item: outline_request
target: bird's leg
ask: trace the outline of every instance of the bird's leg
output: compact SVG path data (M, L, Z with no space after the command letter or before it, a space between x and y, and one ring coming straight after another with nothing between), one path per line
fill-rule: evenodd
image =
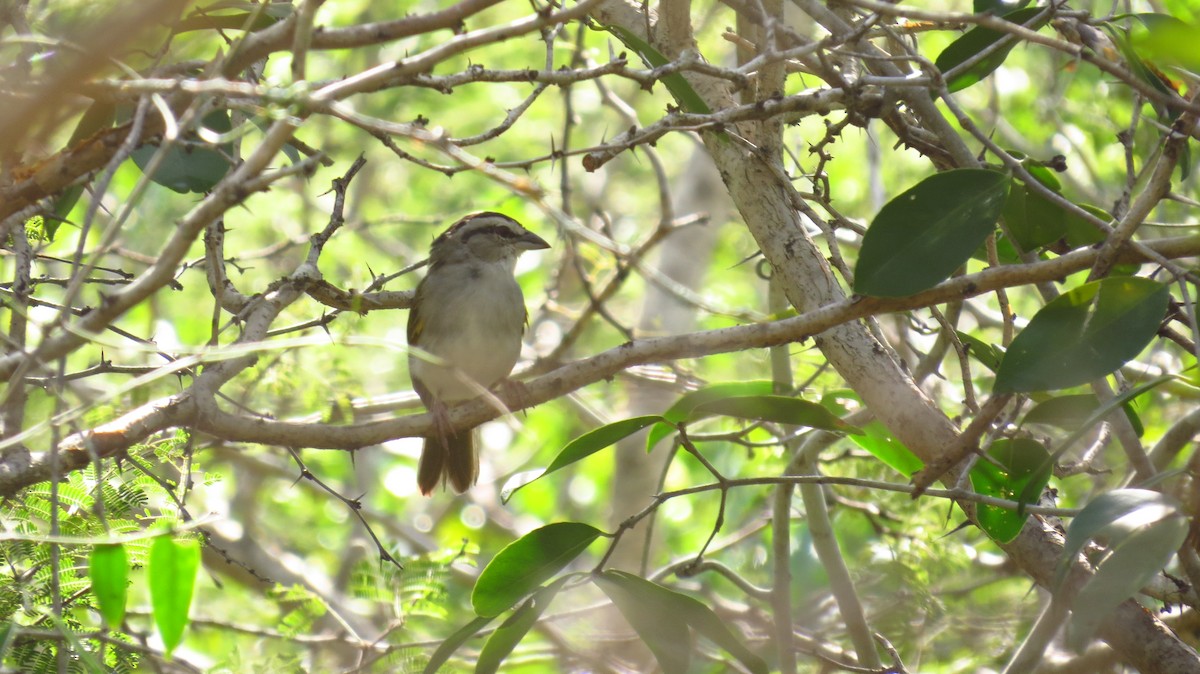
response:
M524 411L533 404L532 396L524 382L506 377L500 381L498 385L500 392L505 399L510 402L509 408L509 412Z

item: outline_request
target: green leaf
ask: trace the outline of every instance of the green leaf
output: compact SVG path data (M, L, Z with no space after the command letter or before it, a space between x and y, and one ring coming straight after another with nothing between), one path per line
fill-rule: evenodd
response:
M792 397L768 395L730 397L703 403L694 407L689 417L690 421L713 415L721 415L752 420L804 426L826 430L850 433L862 433L862 430L843 421L822 405Z
M1063 553L1053 586L1060 586L1076 556L1091 542L1100 539L1108 539L1111 544L1118 545L1137 529L1151 525L1175 514L1179 506L1170 498L1158 492L1142 489L1118 489L1100 495L1090 502L1072 521L1068 528Z
M1072 617L1067 629L1067 645L1078 652L1089 642L1101 622L1106 619L1119 604L1139 593L1144 586L1165 567L1186 538L1189 530L1189 523L1184 517L1172 516L1137 530L1123 540L1099 565L1096 572L1076 596L1072 604Z
M960 331L956 331L959 340L967 349L968 354L986 367L994 372L998 369L1004 354L1003 349L997 345L988 343L970 334Z
M423 670L423 674L433 674L438 671L460 646L476 634L492 621L494 617L481 617L476 617L444 640L434 652Z
M1023 184L1017 184L1010 192L1003 210L1003 216L1009 232L1023 251L1033 251L1061 239L1067 232L1067 212L1061 205L1045 197Z
M569 576L564 576L538 591L523 604L499 627L494 631L485 644L478 658L475 670L476 674L490 674L498 671L500 665L533 626L553 600Z
M480 575L473 590L471 600L477 615L491 617L506 611L581 554L602 532L586 524L574 522L563 522L547 525L529 533L505 547L493 558Z
M523 481L511 487L507 483L501 493L502 502L507 503L513 494L524 486L576 462L612 445L650 425L664 421L664 417L657 415L649 415L631 418L611 423L588 432L572 440L561 450L548 467L535 477Z
M998 394L1060 389L1085 383L1109 374L1137 355L1155 335L1167 309L1169 291L1165 285L1140 277L1113 277L1085 284L1060 296L1041 309L1011 344L997 374L994 389Z
M864 434L856 434L848 436L852 441L870 453L885 464L906 477L911 477L921 470L924 466L923 462L895 437L884 425L876 420L863 427Z
M1016 501L1025 493L1040 494L1048 482L1051 475L1051 464L1047 461L1049 454L1041 444L1028 438L998 439L988 451L988 456L997 461L999 466L987 460L979 460L972 469L969 475L973 489L980 494ZM979 526L994 540L1003 544L1015 539L1023 527L1028 515L1021 510L1014 510L980 503L978 510Z
M180 193L203 193L212 189L231 170L232 144L223 144L217 150L206 147L194 133L188 133L181 142L171 147L151 177L152 181ZM205 116L201 125L220 135L232 130L230 114L228 110L216 110ZM144 171L158 150L158 146L148 145L137 149L130 155L135 164Z
M766 674L768 667L762 659L747 648L742 642L712 610L698 600L628 573L612 570L595 576L595 582L612 600L633 628L648 645L665 672L686 672L690 658L691 645L688 626L726 650L754 674Z
M944 74L973 58L1010 34L1004 32L978 26L968 31L949 45L940 53L935 62L936 67ZM966 88L984 79L1001 65L1019 41L1011 38L1007 45L999 48L964 70L953 74L946 81L947 90L952 93ZM1031 7L1013 11L1003 16L1004 20L1017 24L1025 25L1031 19L1042 13L1042 18L1034 24L1026 25L1029 29L1037 30L1050 18L1044 7Z
M648 453L663 439L677 430L673 425L688 421L694 408L704 403L729 397L770 394L774 392L774 384L769 381L750 381L746 382L730 382L711 385L683 395L662 415L666 423L660 423L653 426L648 434L646 447Z
M702 114L711 113L710 109L681 73L675 73L665 76L661 79L681 109L687 112ZM633 33L619 26L599 24L606 30L614 35L628 48L638 54L648 67L655 68L668 64L669 60L648 43Z
M861 294L882 297L906 296L929 288L946 279L969 258L993 230L1006 200L1011 178L1004 173L983 169L958 169L932 175L890 201L881 209L864 237L855 273L855 291Z
M1027 5L1030 0L1021 0L1018 2L1010 2L1006 0L974 0L973 7L973 12L977 14L986 13L1003 14Z
M1038 404L1023 417L1022 424L1046 424L1070 431L1083 427L1101 406L1099 399L1093 394L1078 394L1053 397ZM1143 435L1144 429L1138 416L1130 404L1127 402L1122 406L1139 438Z
M168 656L179 644L188 621L188 615L193 594L200 560L200 547L196 540L175 540L167 534L156 538L151 547L148 565L148 574L153 615Z
M89 574L92 585L92 591L106 625L111 629L119 629L122 623L125 613L128 590L128 573L129 567L125 547L121 544L101 544L93 547L89 561Z

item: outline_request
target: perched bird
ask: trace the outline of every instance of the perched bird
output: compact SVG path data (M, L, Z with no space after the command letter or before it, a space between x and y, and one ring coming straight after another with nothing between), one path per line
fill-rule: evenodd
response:
M416 289L408 320L409 369L414 389L434 418L434 429L425 439L418 471L418 484L422 494L429 495L438 484L448 481L456 492L464 492L477 481L479 465L472 429L455 429L449 424L447 405L476 397L507 377L518 359L527 316L522 292L514 276L515 262L523 251L550 248L548 243L511 218L495 212L482 212L464 217L432 241L429 270Z

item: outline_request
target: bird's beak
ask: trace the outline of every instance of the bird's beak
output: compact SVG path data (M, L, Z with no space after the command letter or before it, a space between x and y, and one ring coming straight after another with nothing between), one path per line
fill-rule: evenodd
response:
M550 244L540 237L528 231L514 241L518 249L525 250L531 250L546 249L550 248Z

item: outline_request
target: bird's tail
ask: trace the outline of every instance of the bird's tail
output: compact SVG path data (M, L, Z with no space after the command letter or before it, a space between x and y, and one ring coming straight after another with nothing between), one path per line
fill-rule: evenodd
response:
M438 437L429 437L425 439L418 470L418 484L422 494L428 496L437 487L439 482L444 486L447 480L456 493L462 493L474 485L478 478L479 462L476 452L473 431L468 429L448 436L443 443Z

